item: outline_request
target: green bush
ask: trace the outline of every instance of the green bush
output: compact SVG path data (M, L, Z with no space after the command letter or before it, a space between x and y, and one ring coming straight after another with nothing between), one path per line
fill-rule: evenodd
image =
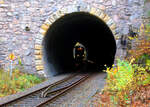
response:
M132 81L134 73L132 66L133 65L131 65L126 61L122 61L118 59L117 63L117 67L116 68L108 69L107 69L106 73L107 71L107 80L106 80L108 84L109 83L108 87L109 86L111 90L115 90L120 91L122 90Z
M110 97L112 103L116 105L116 104L120 104L125 106L126 105L130 105L129 103L131 100L131 96L134 92L134 91L139 89L141 86L150 84L150 73L148 71L149 69L143 66L139 66L138 64L133 64L131 63L135 61L133 60L131 60L130 63L128 61L120 60L118 59L117 63L117 67L111 68L112 69L107 68L106 72L107 72L106 84L103 92L105 92L109 93L109 97Z

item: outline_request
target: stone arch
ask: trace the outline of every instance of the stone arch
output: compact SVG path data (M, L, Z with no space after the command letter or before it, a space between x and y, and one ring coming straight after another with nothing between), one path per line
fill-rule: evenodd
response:
M70 7L74 9L70 9L73 11L70 11L67 7L62 9L55 12L51 15L50 16L42 25L38 34L36 37L35 42L35 54L34 52L35 58L35 66L37 71L40 72L45 73L43 72L44 68L44 63L43 59L42 46L43 37L44 37L47 31L50 27L53 22L54 22L59 18L64 15L68 13L72 13L73 12L78 11L77 7L73 6L75 7ZM90 9L86 10L83 11L89 12L89 13L94 15L101 19L108 25L112 32L115 37L116 37L116 31L115 33L116 28L116 24L114 22L111 17L110 17L101 10L99 8L91 7Z

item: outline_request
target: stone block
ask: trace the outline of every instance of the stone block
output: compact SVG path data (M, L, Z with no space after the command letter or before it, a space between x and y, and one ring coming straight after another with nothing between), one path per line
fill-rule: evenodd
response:
M8 17L9 16L10 16L14 15L10 12L7 12Z
M112 3L111 0L106 0L105 2L105 6L109 6L113 4Z
M43 65L43 64L42 60L35 60L35 64L38 65Z
M107 15L106 15L103 20L107 23L107 21L111 18Z
M112 5L115 6L116 6L117 3L116 0L112 0Z
M96 8L94 8L92 7L90 11L91 14L95 14L96 12Z
M42 45L35 45L35 50L41 50L42 49Z
M24 4L26 7L30 7L30 3L29 2L25 2Z
M99 17L102 12L100 9L96 9L95 15Z
M42 75L46 73L42 70L37 72L39 73L38 74Z
M40 66L36 66L36 70L39 71L44 69L44 66L42 65L38 65Z
M37 36L34 37L37 39L43 40L43 36L40 32Z
M64 11L60 10L58 12L60 16L64 16L65 15Z
M42 50L35 50L35 55L42 55Z
M5 37L0 37L0 41L3 42L7 41L7 38Z
M115 23L114 25L113 23L110 27L111 30L114 30L116 27Z
M110 26L114 23L112 19L110 19L105 23L109 26Z
M49 20L51 23L55 22L55 19L51 16L49 19Z
M22 49L26 50L27 48L28 50L28 45L26 44L22 44Z
M64 15L64 13L60 11L57 11L56 14L59 18L60 17Z
M47 31L49 27L48 25L44 24L41 26L42 29Z
M59 17L57 14L53 14L52 16L55 22Z
M40 32L44 37L45 35L47 31L47 30L40 29Z
M99 17L102 19L104 19L106 15L104 12L102 12Z
M98 16L99 16L104 12L102 10L98 9L97 8L97 12L96 10Z
M105 1L103 0L98 0L99 3L103 3Z
M95 15L99 17L100 17L100 15L104 12L97 8L91 8L91 9L90 13Z
M27 65L32 65L32 57L28 56L26 56L22 59L24 60L24 64Z
M99 9L104 11L106 8L104 5L100 5L99 8Z
M115 28L114 30L112 30L113 35L117 35L116 34Z
M77 11L77 7L73 5L72 5L68 6L67 10L68 8L68 13L71 13Z
M62 8L61 11L64 15L67 14L68 14L68 9L66 8Z
M90 5L86 5L86 8L84 8L85 13L86 12L90 12L91 8Z
M125 35L129 33L129 28L125 26L124 27L122 31L123 34Z
M45 22L46 25L49 26L53 23L49 21L49 20L48 18Z
M26 49L28 50L25 50L24 54L25 56L29 56L31 53L31 49Z
M2 8L6 8L10 6L7 4L0 4L1 9Z
M35 59L37 60L41 60L42 59L42 55L35 55Z
M62 12L58 11L55 13L57 17L57 19L63 16L65 14L61 14L61 13Z
M35 42L37 44L42 45L42 40L40 39L36 39Z

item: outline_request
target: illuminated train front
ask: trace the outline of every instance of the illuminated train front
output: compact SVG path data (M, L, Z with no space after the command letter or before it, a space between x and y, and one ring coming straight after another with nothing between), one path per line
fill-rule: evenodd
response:
M77 42L74 47L73 51L73 55L75 62L75 66L77 69L81 67L82 66L84 66L87 61L87 53L86 49L84 45L78 42Z

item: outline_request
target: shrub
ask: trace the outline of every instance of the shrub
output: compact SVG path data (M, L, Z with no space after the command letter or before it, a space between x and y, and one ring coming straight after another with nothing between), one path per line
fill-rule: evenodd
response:
M21 73L19 69L18 68L14 68L16 69L13 69L12 78L9 77L9 72L3 72L5 71L1 69L0 72L0 96L1 97L12 94L16 93L20 91L24 91L24 90L33 86L39 83L44 81L44 79L41 79L33 75L25 74L26 73Z
M133 78L134 72L131 64L130 64L126 61L122 61L118 59L118 63L117 67L109 69L106 70L107 74L107 78L106 82L108 85L110 89L111 90L116 91L120 91L124 89L126 89L124 88L128 85L127 84L131 83L131 82Z
M118 59L117 64L117 66L113 68L107 68L106 72L107 72L106 84L104 88L103 94L104 97L106 92L108 97L108 94L112 102L106 102L108 103L115 106L125 106L130 105L131 97L135 92L139 91L141 86L150 84L150 74L147 72L148 68L141 66L140 66L137 64L132 64L134 61L134 59L131 60L130 63L127 61L122 61Z

